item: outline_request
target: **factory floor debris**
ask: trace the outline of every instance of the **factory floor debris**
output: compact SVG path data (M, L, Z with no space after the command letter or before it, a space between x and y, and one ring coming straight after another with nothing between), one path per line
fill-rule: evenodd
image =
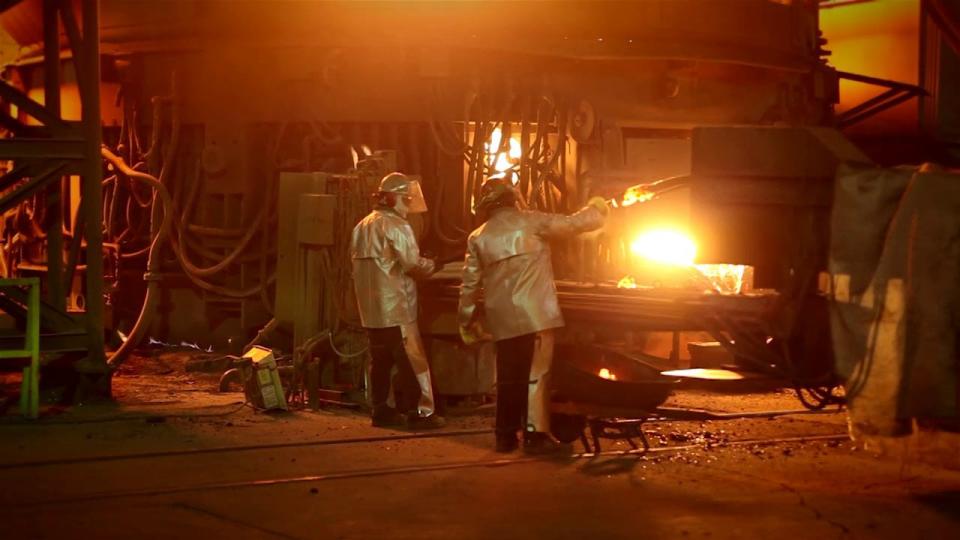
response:
M449 424L443 431L419 433L373 428L364 412L340 408L263 414L243 405L243 393L216 393L216 376L185 372L187 354L173 353L132 359L114 378L116 403L45 409L39 422L26 422L10 411L0 422L1 519L10 538L65 538L79 530L94 538L556 538L768 538L775 534L801 538L948 538L960 533L960 471L931 465L906 455L879 457L846 440L846 416L843 411L707 422L650 422L645 426L652 450L640 457L625 442L607 442L602 456L585 455L575 443L570 456L546 458L492 452L492 406L460 405L447 408ZM680 388L666 405L726 412L797 410L796 397L784 390L728 394Z

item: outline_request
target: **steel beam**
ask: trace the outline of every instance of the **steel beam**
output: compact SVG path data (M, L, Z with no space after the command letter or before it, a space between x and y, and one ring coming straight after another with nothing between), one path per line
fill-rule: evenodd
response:
M53 132L63 132L68 130L69 126L58 117L54 115L41 104L35 101L16 88L4 81L0 80L0 97L9 102L17 106L19 110L34 118L49 128Z
M5 139L0 139L0 159L9 160L27 159L82 160L86 159L86 142L82 139L48 139L16 137Z
M855 115L844 115L838 123L841 128L845 128L864 120L885 110L889 109L918 96L917 94L907 93L900 93L897 97L876 103L867 109L861 111Z
M0 191L5 191L22 178L30 175L30 165L27 163L18 163L15 168L4 174L0 178Z
M61 176L67 168L67 164L61 161L55 161L48 164L44 170L33 176L26 182L18 186L13 190L0 198L0 214L19 204L25 199L33 195L43 188L49 185L55 180L59 180Z
M99 0L81 0L83 35L79 47L75 37L71 39L82 107L81 125L85 143L85 159L81 176L81 190L83 199L89 203L84 205L85 220L84 229L86 240L86 313L85 322L88 339L88 368L107 370L104 346L104 316L101 200L102 196L101 127L99 94L100 78L99 45ZM71 10L71 3L63 3L60 11L62 16Z
M66 295L63 285L63 218L62 203L63 177L59 182L53 183L46 192L47 267L46 284L47 301L59 309L64 309L66 305ZM44 63L44 106L56 118L61 119L60 42L59 38L58 15L59 0L43 0Z
M912 91L924 94L924 90L919 86L892 80L868 76L860 74L842 71L837 71L837 76L842 79L845 79L857 82L890 88Z
M71 333L82 332L73 317L64 311L60 310L45 302L40 301L40 319L42 328L62 333ZM26 307L29 300L27 291L19 291L15 289L0 290L0 310L10 315L19 321L24 321L26 316Z
M0 112L0 127L7 130L15 136L37 136L42 134L43 128L39 126L29 126L22 123L5 112Z
M60 4L60 19L68 39L69 44L72 51L79 51L83 49L84 44L85 30L83 36L70 2L62 0L50 0ZM73 59L76 68L78 72L86 73L87 71L85 64L86 59L81 56L83 55L74 54ZM97 61L99 65L99 58Z
M87 345L85 333L79 332L57 333L58 332L42 333L39 334L40 352L45 353L57 353L81 351L85 350ZM23 345L23 338L20 336L0 336L0 350Z
M64 272L63 245L62 177L67 174L80 174L82 200L100 201L102 196L101 127L100 111L99 0L42 0L44 93L44 104L39 103L8 83L0 81L0 100L16 106L20 114L35 118L43 126L27 126L16 118L0 113L0 125L12 133L14 137L0 140L0 160L14 160L15 168L0 178L0 186L8 192L0 200L0 213L47 187L47 260L46 269L49 301L45 308L50 324L61 332L44 336L45 345L53 344L62 338L70 343L64 350L88 350L88 358L78 370L96 377L98 387L110 388L99 383L108 371L104 353L103 248L100 203L82 205L77 219L69 252L70 268ZM60 106L61 76L60 25L61 21L68 38L74 64L81 105L81 122L70 122L62 119ZM84 249L86 266L86 312L81 328L63 310L77 263ZM79 4L80 17L72 10ZM82 338L83 343L77 346L77 338ZM0 2L0 11L8 4Z

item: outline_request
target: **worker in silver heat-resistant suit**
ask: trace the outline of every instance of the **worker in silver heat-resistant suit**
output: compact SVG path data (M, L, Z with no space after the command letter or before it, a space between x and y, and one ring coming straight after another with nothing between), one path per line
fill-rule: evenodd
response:
M518 208L519 197L510 178L497 175L483 182L475 211L486 222L469 235L459 303L459 324L462 338L468 346L482 339L488 330L496 342L497 360L496 450L507 453L518 447L517 431L524 427L524 450L532 452L545 452L559 449L558 443L549 436L549 377L552 361L555 329L564 325L556 293L549 240L568 237L601 228L608 209L602 198L591 199L588 206L569 216L522 210ZM483 315L477 310L481 289L483 293Z
M407 219L408 214L425 212L427 207L418 181L395 171L383 177L375 197L375 209L356 225L352 233L351 250L354 283L361 321L369 336L371 355L370 381L373 410L372 420L374 426L392 426L404 424L415 429L443 427L444 419L436 415L430 369L417 324L418 309L416 279L430 276L435 270L435 261L421 256L414 233ZM400 382L395 409L388 405L393 367L398 371Z

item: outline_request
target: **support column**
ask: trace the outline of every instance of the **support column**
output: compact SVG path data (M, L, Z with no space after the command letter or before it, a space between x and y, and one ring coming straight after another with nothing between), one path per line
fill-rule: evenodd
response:
M62 183L62 179L53 183L46 191L47 272L46 277L47 302L63 312L66 306L63 273L63 240ZM60 45L57 8L60 0L43 0L44 53L44 106L54 117L61 118L60 90Z
M101 204L96 203L102 200L102 167L100 154L101 134L99 83L100 79L99 40L99 0L82 0L82 42L74 45L74 54L82 107L81 119L86 155L82 168L81 189L83 200L95 202L83 205L84 219L84 232L87 244L86 251L86 310L85 325L89 341L89 358L91 367L101 365L106 369L104 346L104 314ZM71 9L70 3L63 3L63 9Z

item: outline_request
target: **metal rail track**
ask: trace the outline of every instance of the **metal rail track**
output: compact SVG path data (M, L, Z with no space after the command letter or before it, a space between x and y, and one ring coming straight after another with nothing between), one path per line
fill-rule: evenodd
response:
M0 470L42 467L116 461L190 456L206 454L241 452L290 448L383 442L454 437L487 434L493 433L493 429L445 431L378 436L331 439L298 442L216 447L185 450L163 451L128 454L115 454L96 456L10 463L0 464Z
M494 433L494 429L483 429L439 431L430 432L315 440L310 441L202 448L194 449L121 454L111 454L85 457L65 458L5 463L0 463L0 470L35 468L93 463L122 461L143 459L168 458L209 454L339 445L457 437L489 434ZM829 414L843 411L813 411L805 409L772 410L729 413L719 413L698 409L662 407L657 411L670 416L655 416L647 420L647 424L692 421L715 421L758 418L773 418L779 416L809 414Z
M580 459L591 459L599 457L642 457L705 448L698 443L641 450L606 451L597 453L579 453L562 456L545 456L472 460L409 466L376 468L333 472L315 475L213 483L163 488L123 490L86 495L7 504L6 508L21 509L41 506L77 504L141 497L150 497L209 491L266 487L302 483L375 477L487 467L498 467L545 462L570 462ZM849 440L848 433L838 434L752 439L746 439L713 444L712 448L751 446L763 446L792 443L839 441Z

